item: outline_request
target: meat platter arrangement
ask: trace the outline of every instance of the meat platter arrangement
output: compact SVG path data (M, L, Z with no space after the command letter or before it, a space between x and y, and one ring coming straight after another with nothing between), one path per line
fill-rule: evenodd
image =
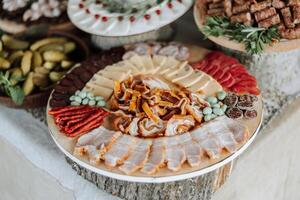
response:
M224 36L239 43L243 43L247 51L251 53L260 53L265 49L264 45L273 45L279 41L300 39L300 0L198 0L195 10L197 16L201 18L201 30L208 36L216 36L214 37Z
M189 62L196 53L192 49L180 44L174 43L165 44L153 42L154 43L140 43L123 48L115 49L91 57L66 75L54 89L50 98L47 111L49 129L55 142L66 155L78 163L95 172L114 178L131 181L145 182L178 180L204 174L237 157L253 140L260 126L262 118L262 102L258 85L255 78L235 59L220 52L201 51L202 57L195 62Z

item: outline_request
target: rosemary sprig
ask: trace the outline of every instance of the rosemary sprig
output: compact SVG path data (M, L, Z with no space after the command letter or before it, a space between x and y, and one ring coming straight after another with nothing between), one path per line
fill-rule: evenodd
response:
M206 37L211 36L219 37L220 36L227 36L230 40L234 40L238 42L243 43L247 52L251 54L259 54L263 52L266 45L271 45L276 42L280 41L280 36L278 30L276 26L271 27L267 29L264 28L252 27L239 23L230 23L229 19L225 17L215 16L207 17L204 27L203 26L203 31Z

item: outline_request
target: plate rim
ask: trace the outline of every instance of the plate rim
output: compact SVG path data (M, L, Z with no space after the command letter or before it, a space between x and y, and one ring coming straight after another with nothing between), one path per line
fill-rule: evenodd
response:
M193 171L175 175L159 177L151 177L133 176L111 172L109 172L109 169L105 170L100 169L85 162L79 159L75 156L63 148L55 138L53 133L49 125L49 123L51 116L48 114L50 97L46 109L46 115L48 126L48 130L53 140L60 150L70 159L74 162L83 167L91 171L100 175L115 179L122 181L134 182L141 183L164 183L183 180L203 175L215 170L223 166L232 161L237 157L243 153L252 143L261 129L264 114L263 113L264 107L263 100L260 94L261 108L261 117L259 122L255 131L252 135L238 150L227 157L213 164L198 170ZM51 94L52 96L53 90Z
M85 28L77 24L76 19L74 22L74 20L70 13L71 11L71 6L68 4L71 4L71 1L68 2L67 14L68 14L70 20L77 28L90 34L92 34L98 36L116 38L124 38L132 36L135 36L143 34L152 32L157 30L172 23L181 17L188 11L189 11L194 4L194 0L187 0L189 5L185 7L182 11L177 17L173 17L172 19L158 25L154 26L151 28L147 29L144 31L137 31L133 33L129 34L112 34L106 33L102 34L96 31L91 30L87 28Z

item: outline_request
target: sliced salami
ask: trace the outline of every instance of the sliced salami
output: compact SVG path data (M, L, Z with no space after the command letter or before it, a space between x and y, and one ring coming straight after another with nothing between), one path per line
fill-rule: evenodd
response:
M242 110L253 110L253 103L251 102L243 102L239 101L237 104L237 108L241 109Z
M255 110L246 110L244 113L245 118L250 119L258 117L257 116L257 111Z
M241 119L243 116L243 111L238 108L230 108L226 111L226 115L230 118L235 119Z
M229 93L225 99L224 98L224 102L227 106L232 107L236 106L236 105L238 101L238 96L232 93Z

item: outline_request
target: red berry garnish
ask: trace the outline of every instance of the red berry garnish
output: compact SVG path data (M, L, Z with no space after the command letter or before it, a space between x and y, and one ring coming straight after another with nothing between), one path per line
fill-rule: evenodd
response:
M129 21L130 19L130 23L131 22L135 21L135 17L134 16L130 16Z
M105 16L103 16L102 19L103 22L105 22L109 19Z
M90 13L89 9L84 10L87 11L85 12L89 14Z
M160 15L161 14L161 10L157 10L155 11L157 15Z
M170 8L173 8L172 2L171 4L170 2L166 5Z
M80 10L81 9L85 7L84 6L81 2L79 5Z
M97 20L100 16L99 14L95 14L94 16Z
M148 20L152 17L148 14L147 14L143 16L145 17L144 18L147 20Z
M180 3L182 3L182 0L176 0Z

